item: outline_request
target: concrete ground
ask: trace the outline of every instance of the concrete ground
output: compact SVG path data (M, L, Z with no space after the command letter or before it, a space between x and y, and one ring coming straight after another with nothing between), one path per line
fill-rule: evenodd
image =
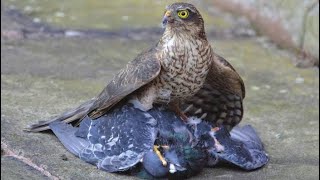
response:
M25 38L22 30L24 25L13 20L10 16L5 14L1 18L2 22L1 29L2 33L1 42L1 151L1 179L122 179L136 179L132 177L104 172L91 165L81 161L65 150L54 135L49 132L45 133L26 133L21 130L29 124L56 115L67 109L74 107L98 94L116 71L133 58L141 51L156 43L161 34L139 38L115 37L73 37L42 35L35 35ZM298 69L294 67L286 54L272 46L264 47L257 38L243 38L225 39L213 35L208 37L215 51L228 59L243 78L247 90L244 102L245 114L241 124L252 124L259 133L270 157L270 162L264 167L256 171L246 172L230 167L207 168L197 176L191 179L310 179L319 179L319 69Z

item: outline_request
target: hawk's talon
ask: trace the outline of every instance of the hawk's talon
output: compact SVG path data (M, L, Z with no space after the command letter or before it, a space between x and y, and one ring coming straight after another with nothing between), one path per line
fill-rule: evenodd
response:
M163 166L167 166L168 163L167 162L165 159L162 155L158 148L161 146L155 145L154 145L153 149L155 153L156 153L159 158L159 159L162 163ZM169 146L164 146L167 147L169 148Z
M189 121L188 120L188 117L184 114L186 113L181 112L180 115L181 119L185 122Z
M188 116L180 109L179 104L178 102L173 102L169 104L169 108L173 110L175 113L176 114L181 118L183 122L187 123L188 119Z
M214 132L214 133L220 130L220 128L219 127L215 127L210 130Z
M171 148L167 145L163 145L160 147L166 150L170 149Z

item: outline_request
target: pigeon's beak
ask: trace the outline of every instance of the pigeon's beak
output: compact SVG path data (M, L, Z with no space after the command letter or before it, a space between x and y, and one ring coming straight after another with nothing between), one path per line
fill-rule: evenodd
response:
M173 22L173 17L171 16L172 12L168 10L167 10L164 15L162 22L163 27L165 27L168 22L171 23Z

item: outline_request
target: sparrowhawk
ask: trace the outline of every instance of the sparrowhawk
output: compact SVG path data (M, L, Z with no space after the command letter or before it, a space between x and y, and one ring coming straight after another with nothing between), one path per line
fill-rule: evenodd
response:
M56 121L62 121L66 122L81 121L87 114L90 118L95 119L107 113L115 106L129 100L142 110L147 111L155 104L164 104L169 106L179 115L184 119L188 116L196 116L205 120L216 126L223 125L227 126L229 130L241 121L243 113L242 101L245 95L245 90L243 82L241 78L232 66L224 59L213 52L213 50L206 37L203 19L199 12L193 5L186 3L175 3L166 7L162 22L165 29L162 36L156 45L138 55L135 59L127 64L124 68L120 70L98 96L88 101L76 108L68 111L59 116L48 121L41 121L28 127L27 130L36 132L49 129L47 125L51 122Z

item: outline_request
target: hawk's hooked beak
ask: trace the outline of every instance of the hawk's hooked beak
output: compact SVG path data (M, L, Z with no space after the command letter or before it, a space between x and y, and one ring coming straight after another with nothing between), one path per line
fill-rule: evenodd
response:
M169 23L173 22L173 19L171 15L171 11L167 10L164 15L163 19L162 20L162 24L164 28L169 21Z

